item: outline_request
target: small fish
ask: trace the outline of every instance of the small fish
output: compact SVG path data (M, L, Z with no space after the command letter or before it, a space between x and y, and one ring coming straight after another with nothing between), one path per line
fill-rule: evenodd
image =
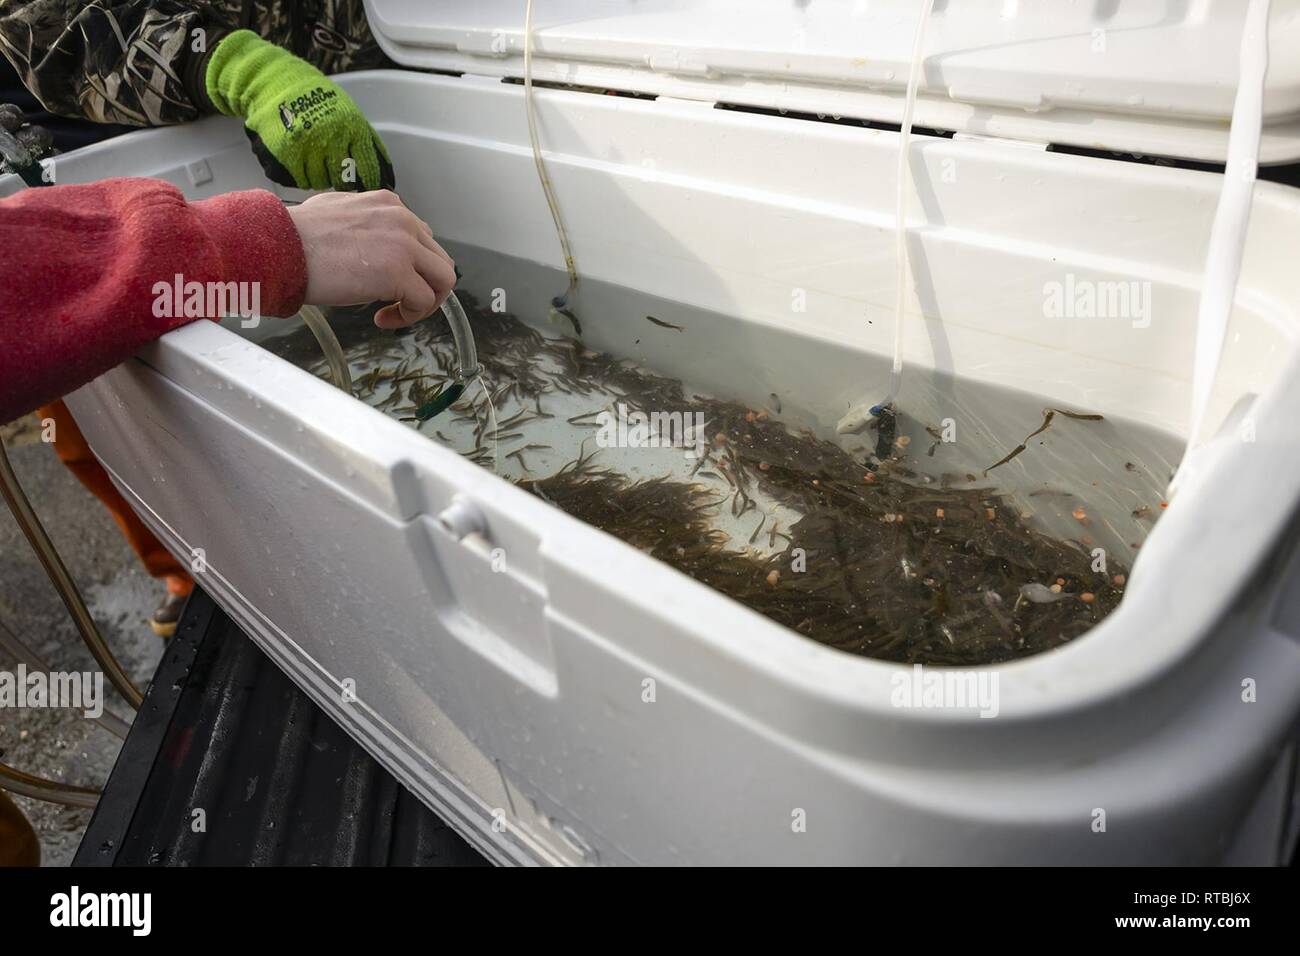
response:
M661 320L647 314L646 319L651 323L664 328L679 331L684 331L683 327Z
M1027 446L1022 443L1011 452L998 461L986 468L983 473L986 476L991 471L1015 458L1026 450Z
M582 338L582 328L580 322L574 313L565 306L565 296L558 296L552 300L552 305L549 314L550 321L554 324L557 316L562 316L570 322L578 339Z
M1061 409L1051 408L1045 408L1043 421L1039 427L1028 435L1020 445L1007 455L984 470L985 477L991 471L1013 459L1026 450L1027 444L1030 440L1048 429L1057 414L1076 420L1087 421L1103 421L1104 417L1099 414L1079 413Z

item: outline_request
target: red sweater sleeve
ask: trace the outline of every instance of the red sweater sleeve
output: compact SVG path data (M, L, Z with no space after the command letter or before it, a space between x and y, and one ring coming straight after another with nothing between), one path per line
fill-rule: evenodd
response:
M6 422L71 391L123 361L143 345L197 317L172 295L160 294L160 282L174 290L179 275L183 284L246 282L249 298L257 290L261 315L292 315L302 304L306 283L306 266L300 238L281 201L268 192L253 189L188 204L177 188L156 179L112 179L90 184L27 189L0 202L0 423Z

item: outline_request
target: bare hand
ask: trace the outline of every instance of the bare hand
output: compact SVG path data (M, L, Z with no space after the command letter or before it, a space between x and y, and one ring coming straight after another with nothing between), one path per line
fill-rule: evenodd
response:
M357 193L321 193L287 209L302 239L307 267L306 302L315 305L356 305L378 300L394 301L377 312L374 321L381 328L401 328L429 316L440 306L455 285L454 263L446 251L433 239L431 228L404 206L394 193L386 190Z

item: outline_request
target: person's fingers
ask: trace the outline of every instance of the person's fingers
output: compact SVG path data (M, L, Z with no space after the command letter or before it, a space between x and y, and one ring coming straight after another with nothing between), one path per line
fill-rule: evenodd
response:
M389 218L394 228L401 230L416 239L422 249L442 260L454 271L454 259L433 239L432 232L428 224L412 213L393 193L387 191L376 194L392 198L391 202L392 208L381 213Z
M397 302L380 310L375 317L376 324L383 328L396 328L412 324L431 315L438 305L439 300L437 293L420 274L413 269L409 269L400 279Z
M387 330L393 330L407 327L427 317L427 315L416 314L400 301L384 306L375 313L374 320L377 327Z
M306 190L315 190L321 188L313 185L313 178L309 164L305 161L300 161L292 167L294 177L297 183L299 188Z
M454 267L449 260L439 256L421 246L415 260L416 271L436 294L435 308L441 305L456 283Z
M329 190L337 189L341 176L341 165L335 164L329 154L323 152L316 162L316 175L321 183L320 189Z
M367 201L373 201L395 207L405 208L400 198L396 193L390 190L380 190L369 194L366 198Z
M392 303L377 310L374 316L374 322L377 327L387 330L392 330L402 328L408 324L403 320L398 303Z
M304 162L300 158L291 164L282 166L295 188L306 189L310 188L307 170Z
M305 175L308 187L313 190L328 190L331 185L328 174L328 159L320 153L309 153L304 158Z
M327 173L333 188L340 191L358 191L361 187L358 179L355 162L351 156L345 144L334 146L329 151L327 165Z
M245 126L245 133L249 140L252 151L270 180L283 186L303 188L306 181L301 177L302 168L288 169L277 156L268 149L259 135L251 127Z
M420 230L419 239L422 245L428 250L444 260L450 266L454 269L454 261L450 255L437 241L433 239L432 234L428 230L427 224L421 223L424 228Z
M386 152L382 148L382 143L380 143L381 149L378 159L380 174L380 188L395 189L395 170Z
M367 136L351 143L351 155L355 158L357 176L365 190L376 190L382 188L380 168L377 151L371 138Z
M393 190L395 186L395 174L391 159L383 140L374 129L370 127L369 134L370 147L375 156L377 170L378 188Z
M380 190L358 194L346 192L320 193L290 209L308 260L308 300L317 305L376 300L398 303L377 312L376 324L384 328L398 328L428 316L440 306L456 283L455 265L449 254L434 240L428 226L403 205L392 191ZM323 162L316 171L323 174L327 166ZM364 260L357 260L357 250L363 250Z
M450 288L441 291L433 285L418 270L412 270L404 285L403 292L398 302L400 313L410 322L418 321L429 316L436 310Z
M410 213L412 218L418 226L420 232L432 239L433 233L430 225L424 220L410 211L395 193L385 187L384 192L392 196L397 200L397 204Z

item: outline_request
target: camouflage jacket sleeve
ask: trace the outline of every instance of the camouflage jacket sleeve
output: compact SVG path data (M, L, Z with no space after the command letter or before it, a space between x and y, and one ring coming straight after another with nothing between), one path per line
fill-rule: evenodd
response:
M21 0L0 0L0 50L11 62L24 83L50 113L102 122L149 126L183 123L213 111L202 82L207 53L224 34L240 26L241 0Z

